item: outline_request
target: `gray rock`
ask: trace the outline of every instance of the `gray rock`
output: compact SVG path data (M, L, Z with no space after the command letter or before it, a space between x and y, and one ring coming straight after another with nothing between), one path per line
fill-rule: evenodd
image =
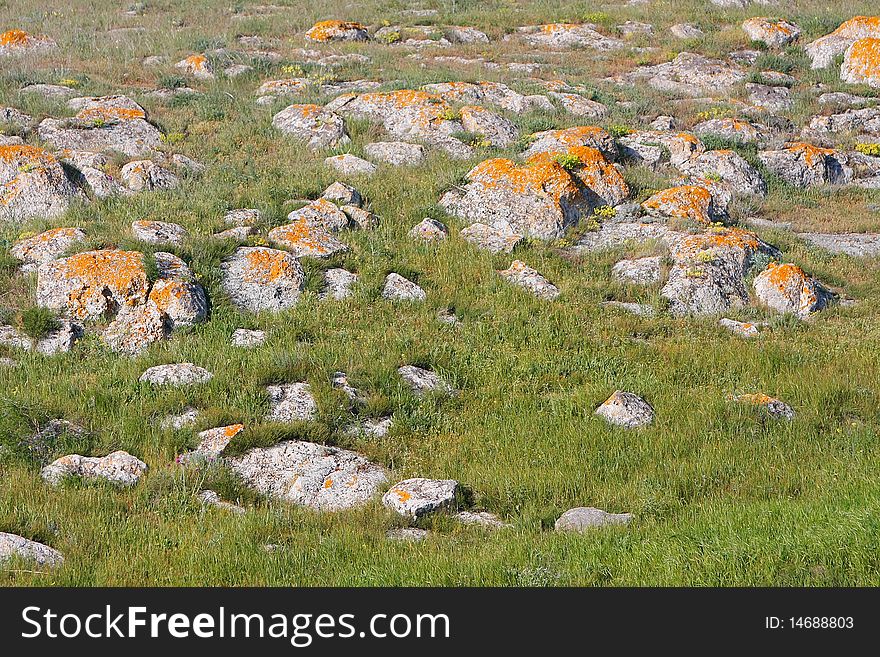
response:
M622 282L643 285L650 285L659 282L661 273L661 257L657 256L628 260L623 260L619 261L613 266L611 274L612 278Z
M363 198L357 189L343 182L337 181L329 186L321 195L321 199L344 205L350 205L360 207L363 202Z
M342 154L325 158L324 163L333 168L343 175L352 176L369 176L374 174L377 170L376 165L352 154Z
M498 271L499 275L513 284L522 288L528 291L538 298L546 300L552 300L558 297L560 293L559 289L538 272L521 261L513 260L508 270Z
M810 276L799 267L791 264L772 263L754 279L753 284L756 297L760 303L780 313L787 313L803 318L828 306L834 300L834 294L816 279Z
M478 248L494 253L511 253L517 245L523 241L523 236L503 227L499 228L480 223L475 223L460 231L460 236Z
M415 519L454 505L460 486L456 480L439 480L419 478L412 478L400 482L391 487L382 499L382 504L402 515Z
M213 378L213 374L205 369L197 366L192 363L180 363L160 365L148 368L140 377L138 381L158 385L170 385L175 387L207 383Z
M417 166L423 163L426 156L424 146L400 141L392 142L375 142L368 144L364 147L364 153L371 160L395 166Z
M132 233L135 238L146 243L155 245L170 244L180 245L189 235L188 231L182 226L178 224L160 221L146 221L142 220L133 222L131 226Z
M147 470L147 465L142 461L124 451L115 451L103 457L87 457L76 454L68 455L60 458L41 469L41 477L53 486L61 483L65 477L73 476L88 479L102 479L121 486L131 486L137 483Z
M411 527L402 527L400 528L393 528L386 531L385 535L388 540L404 542L420 542L426 539L431 533L427 530Z
M60 552L46 545L30 540L18 535L4 532L0 532L0 563L16 558L35 562L39 565L43 565L53 567L63 564L64 558Z
M846 157L831 149L822 148L801 142L790 144L781 150L759 151L758 157L766 167L778 175L790 185L801 188L829 184L846 184L853 179L853 171L847 164Z
M359 279L358 275L341 268L331 268L326 271L324 277L325 287L321 294L322 298L328 298L336 300L341 300L349 297L353 294L352 289Z
M596 410L595 414L605 419L608 423L630 429L648 425L654 421L655 415L654 409L643 399L633 393L617 390Z
M160 166L150 160L140 160L127 163L120 171L120 177L129 189L136 192L174 189L179 186L180 180L176 175L167 169Z
M448 236L448 227L441 222L430 218L426 218L417 224L409 231L409 235L413 238L426 242L435 242L445 240Z
M600 527L629 524L633 516L628 513L617 514L609 513L593 507L578 507L569 510L562 514L555 524L556 531L580 532Z
M763 84L749 83L745 85L749 100L751 104L768 112L775 113L788 112L793 106L794 102L791 91L787 87L781 86L770 86Z
M680 165L682 172L692 176L718 178L740 194L749 195L765 196L767 192L767 186L760 173L741 156L732 150L714 150L704 152L699 156Z
M266 336L265 331L259 330L252 330L241 328L234 330L231 339L231 345L244 348L252 348L260 346L265 342Z
M798 236L819 247L831 252L844 254L856 257L870 257L880 254L880 234L864 234L854 233L834 234L812 233L799 233Z
M493 514L483 511L462 511L455 514L454 518L463 524L472 525L476 525L492 529L499 529L512 527L512 525L503 521Z
M58 160L50 153L42 148L20 144L3 146L3 156L0 160L0 224L7 222L20 222L36 217L55 218L68 209L75 199L84 197L69 178Z
M772 48L778 48L786 45L798 39L802 30L795 24L782 20L773 20L762 17L748 18L741 26L751 40L761 42Z
M704 32L696 26L692 24L680 23L670 27L670 31L674 37L681 40L696 39L702 38L704 36Z
M317 404L311 392L310 384L301 382L291 384L273 385L266 387L270 398L270 410L265 419L272 421L286 423L315 420L318 412Z
M575 48L584 48L604 52L620 49L624 47L624 42L619 39L606 36L596 31L595 25L583 24L559 24L520 27L518 31L524 41L530 45L555 50Z
M389 273L386 278L382 293L382 297L389 300L402 301L424 301L427 297L426 291L415 283L396 273Z
M324 511L335 511L362 505L368 502L387 480L384 470L357 453L307 442L287 441L268 448L255 448L239 457L228 458L227 462L235 473L247 484L259 492L269 497Z
M721 318L719 321L719 325L735 334L746 338L757 337L760 333L756 324L749 322L741 322L727 318Z
M866 38L880 38L880 24L876 17L864 16L856 16L840 25L837 29L830 33L813 41L805 46L806 54L811 58L811 68L816 69L825 68L832 64L837 56L844 53L855 41Z
M223 288L237 307L253 312L270 311L278 311L293 307L297 303L304 287L305 275L301 265L292 255L283 251L261 247L239 247L232 256L223 262Z
M517 142L519 138L519 131L515 124L504 117L481 106L475 105L463 106L459 111L462 125L465 131L479 135L485 142L494 147L503 148L511 145Z
M238 515L244 514L247 511L241 506L222 500L219 494L212 490L204 490L199 493L198 498L201 503L206 506L211 506L225 510Z
M752 393L735 396L734 399L739 402L756 406L763 408L772 418L778 419L793 420L795 416L795 411L786 403L776 398L760 393L753 394Z
M199 415L199 410L189 405L182 412L164 417L159 423L160 428L167 430L179 430L189 426L193 425L197 422Z
M274 116L272 122L274 127L284 134L306 143L311 150L317 150L345 145L350 142L342 118L334 113L322 109L316 105L291 105Z
M236 227L250 227L255 225L263 220L263 215L261 211L257 209L235 209L226 213L224 217L224 221L226 225Z
M430 393L437 392L449 395L454 394L454 389L435 372L419 367L411 365L405 365L398 368L398 373L404 382L418 397Z

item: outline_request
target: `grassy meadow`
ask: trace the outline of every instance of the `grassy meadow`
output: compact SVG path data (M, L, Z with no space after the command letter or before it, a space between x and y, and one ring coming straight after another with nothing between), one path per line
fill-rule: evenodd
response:
M650 249L573 256L569 239L524 244L511 256L480 252L458 236L463 221L445 215L436 201L479 160L520 150L481 149L471 161L456 161L435 150L419 168L381 167L373 177L348 179L382 219L378 230L345 232L351 251L326 261L303 259L308 289L294 310L257 316L235 310L220 288L220 261L237 245L212 239L230 208L260 208L269 227L284 223L294 199L315 198L339 176L316 154L273 130L270 118L291 100L258 107L253 93L262 81L300 72L315 79L380 79L388 90L450 80L498 80L524 93L542 89L524 74L472 65L434 64L406 56L414 51L378 43L314 46L301 36L317 20L340 17L365 23L471 25L487 32L493 42L420 53L545 63L536 76L583 85L612 110L598 126L642 128L661 113L674 114L685 129L726 105L678 104L649 89L616 87L602 79L642 64L666 61L682 50L717 56L752 46L739 26L744 18L773 12L803 27L802 45L854 15L876 13L875 2L806 0L744 10L707 7L707 0L656 0L644 5L604 2L424 1L440 14L425 19L402 14L403 0L271 0L287 8L265 13L251 0L147 0L140 15L126 15L129 2L84 0L0 0L0 31L16 27L55 38L60 48L47 56L0 61L0 106L13 106L37 118L72 115L64 102L17 95L27 82L68 83L84 95L126 94L139 101L166 135L166 147L206 164L204 174L186 177L179 189L82 204L56 220L0 225L0 317L15 324L34 302L35 275L21 274L8 249L21 236L56 226L80 226L89 238L78 250L103 246L175 251L189 263L211 298L211 318L132 359L112 353L92 333L68 354L49 358L0 347L18 366L0 370L0 529L49 544L66 555L63 567L42 571L22 563L0 570L4 585L153 585L408 586L879 585L880 565L880 261L829 254L785 230L756 229L763 239L857 304L830 308L806 323L747 307L726 316L771 322L759 339L746 341L722 329L713 318L635 317L599 306L607 299L660 304L659 288L627 287L611 280L611 266L623 256L650 254ZM301 438L355 450L388 468L390 482L414 476L457 479L466 487L470 507L493 512L513 526L493 532L440 515L419 522L433 533L420 543L390 542L384 532L405 522L375 500L361 509L323 514L259 498L221 467L187 471L173 465L175 456L196 444L196 431L237 421L248 427L231 450ZM795 190L769 175L769 196L735 205L733 221L755 215L815 231L880 232L880 190ZM129 491L89 482L49 488L19 441L54 417L86 426L89 434L61 442L50 458L73 452L98 455L122 448L148 463L150 472ZM589 50L555 55L500 38L522 24L592 21L609 33L627 20L653 23L656 36L635 38L650 51L622 51L601 59ZM238 45L240 34L269 38L284 57L234 79L195 81L182 77L172 64L195 52ZM753 70L777 69L799 78L789 118L799 127L818 111L815 85L869 95L872 90L842 84L835 68L812 72L800 45L761 57ZM318 422L292 426L266 424L266 384L308 380L321 408ZM633 432L609 426L593 412L616 388L638 393L658 411L654 425ZM555 518L576 505L634 514L631 525L576 535L553 532ZM173 389L137 383L146 367L190 361L215 373L207 385ZM456 397L415 398L395 372L403 363L433 367L462 392ZM555 302L540 301L497 276L515 256L538 270L563 291ZM131 238L130 223L141 218L177 222L192 234L183 247L149 247ZM354 296L341 302L318 299L321 271L339 265L361 276ZM788 402L798 413L792 422L772 421L757 409L730 402L730 394L761 391ZM381 298L382 279L393 270L418 282L429 294L423 304L394 304ZM297 59L295 48L365 53L372 61L325 70ZM568 113L534 112L508 116L524 133L589 123ZM677 172L628 168L625 175L637 202L676 179ZM393 414L394 428L383 438L353 437L344 431L355 415ZM451 237L437 245L418 244L406 233L427 215L449 224ZM338 369L370 397L365 409L353 409L329 380ZM384 136L377 125L347 119L351 154ZM207 487L249 508L244 516L202 506L195 495ZM191 405L203 410L196 428L160 430L157 420ZM267 344L254 350L229 346L230 334L239 327L267 330ZM157 87L188 84L204 94L165 102L144 95ZM683 43L667 30L681 21L700 25L706 37ZM435 319L440 309L452 309L463 323L452 327ZM166 55L168 64L149 68L140 64L149 55ZM733 145L752 163L755 150Z

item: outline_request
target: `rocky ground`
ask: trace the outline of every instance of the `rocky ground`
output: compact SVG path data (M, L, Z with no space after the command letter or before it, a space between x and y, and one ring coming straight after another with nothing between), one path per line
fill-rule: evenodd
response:
M26 0L0 9L0 189L0 581L10 584L394 585L875 584L879 581L878 308L880 236L880 18L870 2L767 4L722 0L640 0L600 4L511 2L303 3L145 2L87 10L85 0L41 3Z

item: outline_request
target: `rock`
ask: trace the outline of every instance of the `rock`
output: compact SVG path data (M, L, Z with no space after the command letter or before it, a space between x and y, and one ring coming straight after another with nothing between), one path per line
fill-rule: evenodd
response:
M834 234L812 233L799 233L798 236L819 247L834 253L840 253L855 257L870 257L880 254L880 234L862 234L854 233Z
M425 161L425 148L421 145L397 141L393 142L375 142L365 145L364 150L366 156L372 160L396 166L419 166Z
M656 65L640 67L629 73L619 76L614 80L621 84L632 85L646 84L659 91L679 96L698 98L710 94L716 94L728 91L745 80L747 73L737 65L687 52L681 52L672 61Z
M218 493L212 490L204 490L199 493L198 498L201 503L206 506L213 506L230 512L236 514L243 514L247 511L242 507L238 505L222 500Z
M492 253L511 253L515 247L523 241L523 236L508 229L495 227L480 223L475 223L460 231L460 236L478 248L486 250Z
M660 294L669 300L669 312L674 315L709 315L723 312L749 304L749 296L745 280L752 271L759 259L778 256L778 252L762 241L752 232L736 228L709 229L704 233L686 236L672 246L673 265L670 271L668 280Z
M308 383L294 383L290 384L274 385L266 387L270 398L270 410L265 419L272 421L286 423L314 420L317 416L318 408Z
M37 35L33 35L19 29L11 29L0 34L0 57L7 57L11 56L35 53L44 53L58 48L56 42L47 36Z
M621 138L620 143L621 156L628 161L650 167L654 167L666 161L673 166L678 167L705 152L705 147L699 139L690 133L650 130L631 133Z
M613 301L605 301L600 303L601 307L618 309L640 317L653 317L657 314L655 310L651 305L629 302Z
M654 421L655 415L654 409L643 399L633 393L616 390L594 413L605 419L608 423L627 428L634 428L649 425Z
M761 42L772 48L778 48L797 40L801 33L800 28L795 24L782 20L774 20L763 17L754 17L743 22L742 27L751 40Z
M312 41L322 43L340 41L368 41L370 38L369 34L364 26L355 22L335 20L325 20L317 23L305 33L306 38Z
M331 384L334 389L339 390L345 394L350 401L360 405L364 404L367 400L361 391L351 385L345 372L336 371L331 378Z
M251 236L257 234L257 231L254 227L246 226L235 227L213 234L212 237L219 240L227 240L239 242L244 242Z
M284 247L295 257L301 257L305 256L318 258L327 257L348 250L348 246L322 227L310 222L309 218L303 217L292 223L274 228L268 233L269 240L275 244Z
M778 419L793 420L795 415L794 410L787 404L780 400L761 393L755 394L742 394L735 397L735 400L744 403L762 407L772 417Z
M224 219L225 224L229 226L240 227L251 227L263 221L263 215L261 211L257 209L236 209L230 211L225 214Z
M568 510L562 514L555 524L556 531L566 531L581 532L599 527L628 524L633 516L628 513L614 514L592 507L576 507Z
M32 117L12 107L4 107L0 106L0 135L4 127L11 127L26 133L29 129L33 120Z
M422 89L450 102L472 105L495 105L513 113L519 114L534 109L535 98L520 94L504 84L490 81L468 82L456 81L425 85Z
M146 302L149 284L142 254L137 252L107 249L80 253L69 257L43 263L38 270L36 300L38 305L58 310L67 310L77 319L97 318L107 313L127 310Z
M42 264L54 260L62 255L77 243L85 240L86 236L85 232L78 228L69 228L65 227L51 229L36 235L19 240L10 248L10 254L15 258L23 262L21 270L25 272L33 272Z
M870 107L869 108L851 109L841 113L827 115L823 114L813 117L803 131L804 135L845 132L880 135L880 108Z
M295 306L304 287L305 277L301 264L290 253L264 247L239 247L232 256L223 262L223 288L237 307L254 312L283 310Z
M223 70L224 75L228 78L235 78L249 73L254 70L252 66L247 65L243 64L236 64L228 67Z
M322 297L337 300L341 300L352 296L352 288L358 280L358 275L341 268L331 268L326 271L324 280L325 284L325 288L322 293Z
M385 535L388 540L404 542L420 542L426 539L431 533L427 530L411 527L402 527L400 528L393 528L386 531Z
M818 98L818 103L822 106L829 106L837 108L857 108L877 102L875 99L843 92L828 92L821 94Z
M335 169L342 174L348 176L369 176L374 174L377 170L376 165L361 158L350 154L343 154L325 158L324 164Z
M0 357L0 367L16 367L17 363L14 359L6 357Z
M199 415L199 410L189 405L180 413L167 416L162 419L159 424L160 428L167 430L179 430L189 426L193 425L197 422Z
M449 395L454 394L454 389L437 374L433 371L412 365L405 365L398 368L398 373L404 382L418 397L430 393L437 392Z
M877 37L860 39L852 43L846 50L841 69L841 80L854 84L865 84L873 88L880 88L880 29L879 27Z
M719 136L726 139L738 141L745 144L757 143L762 144L769 139L769 129L765 126L753 124L747 121L731 118L708 119L694 126L693 132L702 137L709 135Z
M585 48L605 52L625 47L624 43L619 39L603 35L596 31L594 25L584 24L571 24L555 23L536 26L522 27L518 29L524 41L531 45L551 49Z
M208 314L209 306L207 297L204 290L184 262L172 254L157 251L154 255L158 271L158 277L151 289L147 301L154 303L163 316L170 330L182 326L189 326L206 321Z
M501 520L494 514L483 511L462 511L455 514L454 518L463 524L472 525L476 525L492 529L499 529L512 527L512 525Z
M102 479L121 486L131 486L137 483L146 472L147 466L144 462L124 451L115 451L103 457L87 457L75 454L62 457L41 469L41 475L43 479L52 485L59 485L65 477L81 477L87 479Z
M766 196L768 187L759 172L737 153L731 150L714 150L705 152L697 157L682 164L679 169L687 175L699 177L707 177L713 180L718 178L738 193L744 195ZM706 214L711 215L719 210L716 203L711 203ZM722 211L719 216L727 213Z
M48 100L58 100L70 98L76 96L77 92L73 89L67 86L50 84L30 84L23 87L19 90L19 95L26 96L38 96Z
M341 210L348 218L351 224L358 227L363 230L372 230L379 226L379 217L376 215L362 208L350 205L342 206Z
M571 249L576 252L592 252L612 250L632 244L642 244L648 242L658 241L668 246L675 245L685 234L672 230L661 223L644 223L627 221L618 223L612 222L601 223L599 230L585 233Z
M155 385L170 385L176 387L206 383L213 378L213 374L205 369L197 366L192 363L181 363L160 365L149 368L139 377L138 381Z
M521 261L517 260L513 260L510 266L507 270L497 271L501 276L510 282L528 291L540 299L548 300L552 300L558 297L560 293L559 289L538 272Z
M272 447L252 449L240 457L230 458L226 460L235 473L247 484L262 494L269 497L324 511L335 511L366 504L387 480L384 470L357 453L333 447L329 447L307 442L289 441L280 443Z
M606 116L609 111L607 107L601 103L584 97L578 94L571 93L551 92L548 93L548 97L559 102L566 111L578 117L593 118L601 118Z
M666 218L677 218L690 220L703 224L708 224L726 217L726 208L719 208L715 198L706 187L698 185L684 185L663 190L655 194L642 203L642 207L651 215Z
M846 184L852 180L853 173L851 168L847 166L846 158L833 149L823 148L802 142L793 142L780 150L760 151L757 156L767 168L778 175L790 185L801 188L826 184Z
M68 177L58 160L50 153L42 148L20 144L0 145L0 225L4 222L20 222L37 217L54 218L66 211L81 194Z
M262 83L256 92L257 100L257 104L273 104L278 98L289 97L293 97L307 94L311 85L310 81L306 78L284 78L286 79L270 80Z
M749 83L744 86L749 95L749 101L752 105L761 110L774 113L786 112L792 108L794 103L791 91L787 88L783 86L770 86L762 84Z
M65 320L59 320L57 327L38 340L34 340L11 326L0 325L0 344L29 351L34 351L46 356L51 356L70 351L83 334L83 328L78 324Z
M391 487L382 499L382 504L402 515L415 519L454 505L460 486L456 480L438 480L419 478L412 478L400 482Z
M291 105L274 116L271 124L284 134L306 143L311 150L317 150L345 145L350 142L342 118L334 113L323 110L319 105Z
M215 76L213 66L206 56L202 54L194 54L175 64L176 68L195 78L205 80L212 80Z
M723 318L719 320L719 325L732 332L733 333L745 338L757 337L759 335L759 331L757 327L754 323L748 322L745 323L727 318Z
M180 179L170 171L149 160L140 160L127 163L120 171L120 177L128 188L136 192L175 189L180 183Z
M386 277L382 293L383 299L402 301L424 301L427 297L426 291L415 283L396 273L390 273Z
M163 146L162 133L146 120L145 109L126 96L108 96L102 97L72 98L67 105L78 112L75 117L68 119L45 119L38 125L37 132L40 139L55 148L97 152L118 152L129 157L139 157L150 156Z
M335 203L342 205L349 205L361 207L363 199L358 190L351 186L345 183L337 181L330 185L322 194L320 198Z
M600 127L592 126L578 126L570 128L538 132L532 135L533 140L527 149L522 153L522 157L527 159L539 153L565 153L574 147L588 147L598 149L609 161L614 162L618 155L618 149L613 137Z
M425 218L410 230L409 234L412 238L426 242L435 242L445 240L448 236L448 227L441 222L430 218Z
M475 28L467 26L460 26L458 27L451 27L446 30L444 34L445 38L451 43L458 44L471 44L478 43L485 44L490 42L489 37L483 32Z
M348 429L348 433L353 436L378 438L383 437L388 434L394 423L392 418L380 418L374 419L368 418L360 421Z
M880 38L880 16L856 16L842 24L831 33L817 39L806 46L805 50L811 61L811 68L816 69L825 68L830 65L837 56L844 53L855 41L865 38Z
M517 142L519 138L519 132L515 124L504 117L480 106L469 105L462 107L459 111L462 125L465 131L479 135L482 141L489 145L500 148L509 146Z
M185 228L178 224L159 221L136 221L131 224L132 233L135 238L143 242L159 245L166 244L171 244L180 245L189 235Z
M321 198L288 214L288 220L295 223L300 222L311 227L320 228L328 232L336 232L349 226L349 218L345 212L327 199ZM347 208L355 206L343 206Z
M661 259L658 255L653 257L647 257L631 260L623 260L619 261L613 266L611 274L612 278L621 282L642 285L651 285L660 281L661 269Z
M834 294L814 278L810 277L797 265L770 263L767 268L755 278L753 285L757 299L764 305L780 313L788 313L803 318L828 306L834 298Z
M231 344L236 347L251 348L260 346L265 343L266 336L265 331L259 330L252 330L240 328L234 331L231 338Z
M679 23L670 27L670 31L675 38L683 40L695 39L699 39L704 36L704 32L699 28L693 24Z
M64 560L62 553L44 544L30 540L18 535L4 532L0 532L0 564L14 558L35 562L39 565L53 567L60 566Z
M203 431L198 434L199 443L194 451L185 453L179 456L177 462L186 464L195 460L208 461L217 460L232 440L244 430L244 424L234 424L229 426L217 427Z

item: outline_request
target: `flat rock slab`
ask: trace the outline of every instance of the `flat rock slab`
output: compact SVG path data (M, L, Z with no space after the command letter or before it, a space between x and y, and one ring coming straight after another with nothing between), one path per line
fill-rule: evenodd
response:
M0 532L0 563L16 557L35 562L40 565L55 566L61 565L64 560L63 555L58 551L41 543L27 539L18 535L4 532Z
M628 513L614 514L592 507L579 507L570 509L561 515L555 524L556 531L568 531L579 532L591 529L612 525L628 524L632 520L632 515Z
M454 480L439 480L420 478L412 478L397 483L383 496L382 501L384 505L402 515L415 519L453 505L460 487L459 483Z
M880 234L859 234L855 233L845 234L799 233L798 236L817 246L832 252L858 257L870 257L880 253Z
M302 441L286 441L269 448L256 448L239 457L229 458L227 462L233 470L245 483L266 496L325 511L334 511L362 505L370 500L387 479L384 469L355 452Z
M155 366L148 369L140 376L139 381L158 385L168 385L177 386L190 385L209 382L213 377L213 373L192 363L180 363Z

